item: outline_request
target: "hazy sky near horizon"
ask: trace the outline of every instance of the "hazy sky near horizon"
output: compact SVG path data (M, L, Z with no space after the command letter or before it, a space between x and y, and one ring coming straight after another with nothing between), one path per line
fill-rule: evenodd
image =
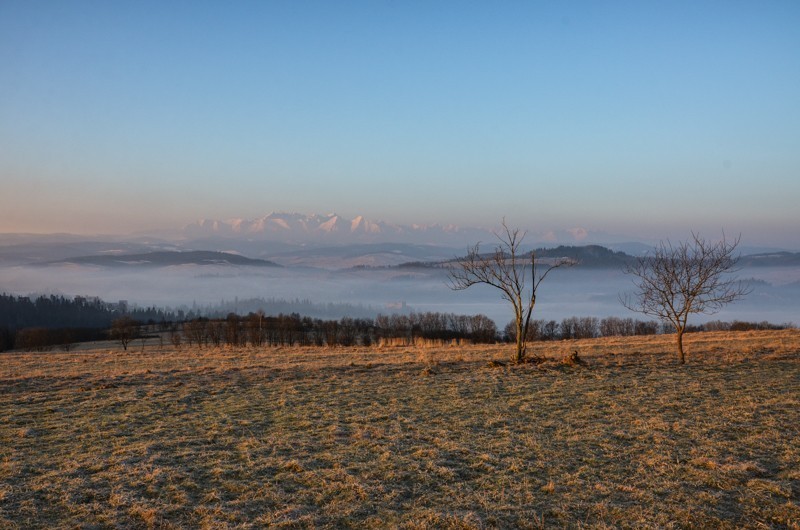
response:
M741 233L746 243L800 247L800 1L753 2L423 2L407 1L321 2L154 2L4 0L0 5L0 232L118 233L179 227L200 218L258 217L274 211L355 215L397 223L437 223L492 227L504 216L513 224L534 230L582 228L644 238L683 237L691 231Z

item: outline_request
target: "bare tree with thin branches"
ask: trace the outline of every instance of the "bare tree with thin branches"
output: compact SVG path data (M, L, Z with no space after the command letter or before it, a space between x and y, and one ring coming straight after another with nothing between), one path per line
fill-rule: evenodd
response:
M119 341L123 348L123 350L127 350L128 344L134 339L138 337L140 323L129 316L123 316L116 319L112 322L110 334L111 338Z
M537 273L537 262L534 250L528 254L521 251L521 245L526 233L517 228L509 228L504 219L502 223L502 232L495 234L499 241L493 252L481 255L479 243L469 248L466 257L459 260L449 272L450 288L454 290L464 290L474 285L483 284L498 288L502 293L502 298L510 302L513 306L516 331L516 351L512 362L521 363L526 362L528 332L539 286L549 272L558 267L575 264L571 259L558 259L551 263L543 266L543 272Z
M634 277L635 293L620 296L621 303L628 309L658 318L674 326L680 365L685 363L685 354L683 346L683 337L689 316L693 314L714 314L726 305L743 297L750 292L749 287L731 275L738 271L737 265L739 258L734 252L740 241L740 236L732 241L727 241L723 232L722 240L715 242L708 241L693 232L691 240L674 245L668 241L660 243L652 253L647 254L625 268L624 272Z

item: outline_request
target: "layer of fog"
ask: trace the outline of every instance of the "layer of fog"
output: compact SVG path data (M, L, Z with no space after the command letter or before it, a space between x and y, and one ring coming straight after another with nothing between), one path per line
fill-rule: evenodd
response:
M437 269L357 269L342 271L330 271L311 269L271 269L243 267L187 266L141 269L114 269L69 265L55 265L44 267L0 267L0 292L21 295L50 294L96 296L110 302L124 300L140 306L177 307L206 307L237 299L262 298L266 299L307 300L318 304L341 303L363 306L374 312L413 311L432 311L488 315L502 328L511 318L509 307L496 289L480 286L457 292L449 289L445 272ZM618 296L632 290L631 279L616 269L574 269L555 270L540 286L534 318L559 320L571 316L615 316L645 318L622 307ZM800 323L800 268L759 268L747 268L738 274L742 279L754 279L753 292L744 300L729 306L716 315L695 317L695 323L717 319Z

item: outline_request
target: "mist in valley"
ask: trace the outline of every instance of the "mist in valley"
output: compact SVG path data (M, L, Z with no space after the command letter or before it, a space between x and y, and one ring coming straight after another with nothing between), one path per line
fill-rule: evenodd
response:
M479 285L465 291L454 291L449 288L445 269L422 267L365 267L336 270L294 267L240 267L225 265L187 265L167 267L132 267L110 268L69 264L54 264L45 266L0 266L0 292L24 296L35 295L96 296L108 302L127 301L131 306L192 309L198 311L225 308L245 313L256 308L244 302L252 299L283 300L295 303L287 306L302 312L302 300L319 307L331 304L324 316L331 317L375 315L379 313L431 311L473 315L483 314L493 319L501 329L512 317L508 303L501 299L499 290ZM557 320L572 316L619 317L637 316L621 306L618 296L632 289L631 279L615 268L583 268L577 267L554 270L539 287L534 319ZM749 267L738 272L740 278L751 282L752 292L743 300L729 306L715 315L694 317L693 323L715 320L768 321L774 323L800 323L800 267Z

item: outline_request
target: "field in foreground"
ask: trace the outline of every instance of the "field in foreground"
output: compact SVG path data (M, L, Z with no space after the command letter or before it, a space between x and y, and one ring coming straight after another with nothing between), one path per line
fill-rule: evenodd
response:
M551 360L540 365L490 367L488 361L509 356L510 346L474 346L434 349L160 349L156 344L124 352L112 343L70 353L0 354L0 528L148 528L372 527L445 528L633 527L800 528L800 331L689 334L689 365L677 366L669 337L604 339L532 345ZM571 367L558 360L576 349L588 365Z

